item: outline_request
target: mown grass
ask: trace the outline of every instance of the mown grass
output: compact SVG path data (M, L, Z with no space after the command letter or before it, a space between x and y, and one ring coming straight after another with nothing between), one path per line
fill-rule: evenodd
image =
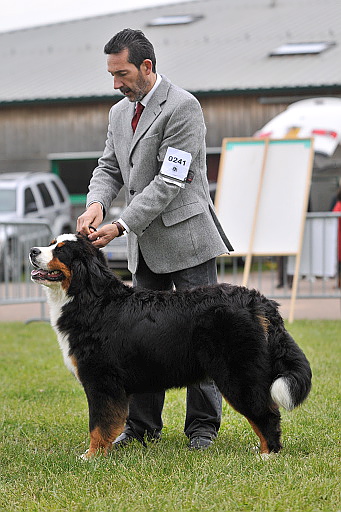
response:
M314 376L312 393L305 405L291 413L284 412L282 425L284 448L279 456L267 462L260 460L251 450L258 442L246 420L228 406L224 406L222 427L214 447L206 452L190 452L186 447L186 439L182 433L185 410L185 390L168 391L164 414L165 429L162 442L145 448L135 443L125 450L88 462L81 461L78 457L88 446L86 399L82 389L64 367L53 331L48 324L1 323L0 362L0 412L1 435L0 440L0 510L8 512L40 511L97 512L245 511L263 512L272 511L341 511L339 480L339 450L340 402L339 389L340 321L297 321L288 328L311 361Z

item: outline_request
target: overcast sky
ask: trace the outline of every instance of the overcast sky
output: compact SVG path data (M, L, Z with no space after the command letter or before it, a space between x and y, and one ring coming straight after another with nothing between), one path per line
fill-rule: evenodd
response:
M159 5L163 5L179 3L186 0L125 0L121 1L115 0L54 0L50 1L44 0L7 0L1 3L0 24L0 32L15 30L23 28L88 17L110 13L130 10Z

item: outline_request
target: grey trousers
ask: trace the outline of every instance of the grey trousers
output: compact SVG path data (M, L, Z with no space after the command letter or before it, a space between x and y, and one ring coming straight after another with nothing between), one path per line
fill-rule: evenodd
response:
M213 381L207 381L187 387L186 414L184 432L189 438L198 435L215 438L220 427L222 398L218 389ZM216 259L212 259L198 266L169 274L155 274L149 269L140 253L139 266L137 272L133 277L133 286L156 290L171 290L174 285L177 290L188 289L197 286L217 283ZM162 411L166 392L137 394L133 395L129 407L129 413L125 429L126 433L143 439L145 434L150 438L160 435L163 426L162 417Z

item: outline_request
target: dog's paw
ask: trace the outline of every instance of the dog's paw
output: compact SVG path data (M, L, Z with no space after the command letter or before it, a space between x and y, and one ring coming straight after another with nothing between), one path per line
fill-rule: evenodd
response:
M87 461L91 460L92 456L89 454L89 450L86 450L83 454L78 457L83 461Z
M278 454L274 452L270 452L270 453L259 453L261 460L266 461L270 460L275 458Z
M260 448L259 446L255 446L251 448L251 451L257 455L261 460L266 461L267 461L276 457L277 455L278 457L278 453L273 452L267 453L260 453Z

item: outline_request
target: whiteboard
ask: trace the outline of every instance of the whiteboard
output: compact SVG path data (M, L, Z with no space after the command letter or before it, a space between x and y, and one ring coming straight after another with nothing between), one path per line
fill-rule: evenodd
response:
M313 159L313 139L284 139L276 140L245 138L243 139L224 139L218 177L216 199L215 205L219 219L235 250L234 255L289 255L298 253L302 242L303 229L309 194Z
M220 163L215 200L215 205L219 219L234 249L234 253L244 255L248 252L252 233L254 213L257 205L258 189L261 178L266 142L265 140L224 139Z

